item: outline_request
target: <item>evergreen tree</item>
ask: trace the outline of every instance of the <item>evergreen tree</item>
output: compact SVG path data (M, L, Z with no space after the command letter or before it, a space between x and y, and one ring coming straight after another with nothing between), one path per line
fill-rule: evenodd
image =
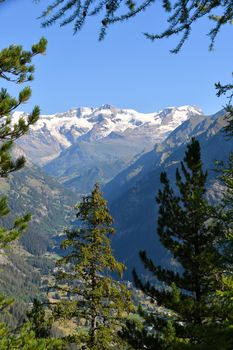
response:
M31 91L30 87L24 87L19 93L17 98L11 96L6 89L0 89L0 122L1 120L0 129L0 176L3 177L7 176L11 172L20 169L24 165L25 161L23 157L13 160L10 154L14 141L26 133L29 129L30 125L32 125L38 120L40 112L39 107L35 106L31 113L27 116L20 117L18 121L13 121L11 113L22 104L27 102L31 96ZM0 78L12 83L21 84L33 80L34 66L31 64L32 58L36 55L45 53L47 42L45 38L41 38L41 40L36 44L32 46L30 51L26 51L19 45L12 45L0 51Z
M62 341L58 339L54 339L38 338L36 337L35 333L31 327L30 323L25 323L19 331L18 333L14 333L8 329L4 324L0 324L0 349L3 350L59 350L63 350L64 348Z
M31 95L31 89L25 86L20 92L17 98L12 97L5 89L1 89L0 94L0 177L5 177L10 173L23 167L25 163L24 157L20 157L15 160L12 158L11 151L15 140L27 132L30 126L38 120L40 111L37 105L27 117L20 117L18 121L13 121L11 113L20 105L27 102ZM0 51L0 78L12 83L21 84L33 80L34 66L31 64L32 58L36 55L45 53L47 42L43 37L38 43L32 46L30 51L26 51L19 45L12 45ZM0 250L7 248L9 244L18 238L22 232L27 226L31 215L27 214L16 219L11 228L0 227ZM6 196L0 199L0 218L8 214L9 210ZM2 310L7 306L12 303L12 299L7 299L1 295L0 298L0 310Z
M5 88L0 90L0 177L6 177L11 173L22 168L26 162L23 156L16 159L12 158L12 149L14 145L14 141L25 134L29 129L39 118L40 110L36 105L30 114L22 116L17 120L13 120L12 116L12 112L22 104L27 102L31 95L31 89L25 86L19 93L17 98L12 97ZM31 62L34 56L45 53L47 42L43 37L37 44L31 46L31 50L26 51L19 45L12 45L0 51L0 79L19 84L30 82L33 78L34 67ZM9 329L5 323L0 323L0 350L58 350L65 349L61 341L62 340L45 338L45 334L36 334L32 324L28 322L18 329L14 331ZM10 247L11 243L15 241L21 234L25 230L30 219L30 215L28 214L16 218L11 227L7 227L0 226L0 254L5 254L5 250ZM13 299L0 294L0 312L3 312L7 307L13 303ZM0 199L0 219L8 214L9 210L7 203L7 199L5 196ZM40 323L41 319L36 321L40 328L41 333L44 325Z
M43 303L36 299L34 299L33 303L33 307L27 314L27 316L31 324L31 327L34 332L36 337L39 338L49 338L51 334L51 331L53 320L51 315L46 315L46 312Z
M214 339L219 338L226 344L224 349L233 349L233 154L231 151L229 158L227 167L221 169L221 174L220 178L222 187L222 201L216 216L221 220L221 224L225 229L225 236L222 241L222 248L226 265L225 269L222 275L222 284L221 289L217 290L213 298L214 309L214 315L221 327L216 335L216 329L213 329L212 335L210 332L210 336ZM227 130L228 134L229 130Z
M141 312L145 319L145 323L141 338L135 339L142 344L138 348L154 349L232 349L228 347L223 348L219 338L208 339L208 334L214 334L211 330L215 329L216 334L220 326L214 316L214 304L213 297L216 291L222 287L222 276L225 266L225 262L218 245L225 236L225 230L218 220L213 219L214 208L208 202L206 198L206 190L207 172L203 172L199 142L193 138L187 149L184 160L181 164L181 172L177 168L176 175L176 191L171 188L169 181L165 172L161 173L161 182L164 190L160 190L156 199L159 206L158 226L157 231L161 242L178 264L178 271L161 267L154 264L144 251L140 252L141 259L146 269L151 272L155 280L160 284L153 285L153 279L145 283L140 279L135 271L133 273L136 286L140 289L160 306L165 307L162 311L156 305L154 313ZM134 333L135 325L128 324L128 328L123 335L128 338L130 342L135 341Z
M133 0L118 1L114 0L98 0L94 1L86 0L57 0L49 4L41 16L43 26L49 26L60 20L60 27L74 22L74 33L78 32L86 22L90 16L94 16L102 14L101 22L100 39L104 38L106 30L109 26L118 22L123 22L138 15L141 12L146 10L154 4L156 0L143 0L136 2ZM231 0L227 0L223 2L212 0L179 0L175 2L168 0L163 0L161 4L167 16L167 28L160 34L155 34L143 33L146 37L152 40L164 38L180 34L181 38L177 46L171 51L176 54L188 38L192 28L202 17L207 17L215 24L208 34L211 40L210 48L213 48L215 39L221 28L232 21L233 17ZM219 13L217 16L217 10Z
M70 231L66 230L66 239L61 243L61 248L66 250L65 256L58 261L58 270L56 276L57 283L55 287L59 292L62 300L56 304L54 311L54 315L59 318L73 319L77 324L77 331L70 339L70 341L83 345L83 349L102 350L122 348L122 339L117 335L122 323L132 308L130 297L130 293L124 284L113 280L112 273L115 273L121 276L125 268L123 264L117 261L113 256L111 247L110 238L114 231L112 226L113 220L109 213L106 202L102 196L98 184L96 184L90 196L84 196L81 202L77 207L77 217L79 221L79 227ZM82 332L79 326L85 320L86 331Z
M220 169L221 171L220 179L222 187L222 200L220 208L220 213L219 218L220 216L222 224L225 228L226 238L223 243L224 244L225 252L224 256L228 265L228 269L233 273L233 151L229 155L228 163L227 166Z

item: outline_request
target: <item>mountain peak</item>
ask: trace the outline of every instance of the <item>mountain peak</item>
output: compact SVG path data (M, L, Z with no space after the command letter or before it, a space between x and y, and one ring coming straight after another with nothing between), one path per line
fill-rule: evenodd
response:
M194 113L197 114L202 114L203 116L203 112L201 108L197 106L188 105L184 105L184 106L177 107L177 109L182 110L189 110L189 111Z
M82 140L90 142L103 139L114 133L136 143L138 139L149 140L154 144L163 140L175 129L188 119L195 114L201 114L200 110L195 107L190 106L174 107L168 107L159 112L143 113L130 109L121 109L108 104L104 104L97 108L89 107L72 108L66 112L41 116L36 125L31 127L30 132L30 137L26 136L19 141L20 145L27 143L27 149L31 143L31 152L34 148L33 143L35 142L39 150L37 164L45 164L56 157L65 149ZM16 112L14 115L17 120L23 114ZM28 150L28 155L30 158L30 153Z
M104 109L118 109L116 107L110 104L103 104L98 108L99 110Z

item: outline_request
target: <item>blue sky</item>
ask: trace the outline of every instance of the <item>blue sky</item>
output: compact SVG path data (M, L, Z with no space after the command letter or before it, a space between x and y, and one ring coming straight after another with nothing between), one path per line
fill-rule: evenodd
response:
M36 70L35 79L32 84L33 94L32 99L23 109L28 112L34 104L39 104L43 114L49 114L64 111L72 107L87 106L97 106L107 103L123 108L133 108L142 112L148 112L157 111L168 106L195 105L200 107L208 114L213 113L222 108L226 100L217 98L214 83L218 81L225 83L230 82L233 69L233 52L232 41L233 27L229 26L223 29L217 38L214 52L208 51L209 39L206 35L211 24L206 20L202 20L193 30L191 37L179 54L173 55L168 51L175 46L176 38L152 43L143 36L142 31L159 32L165 25L163 13L160 9L158 4L126 23L113 26L109 29L106 39L102 42L98 42L98 32L99 28L98 19L90 19L81 32L74 36L71 25L61 29L58 25L45 29L40 28L40 21L36 19L49 1L41 0L38 5L31 0L7 0L0 7L1 48L13 43L23 44L27 49L43 35L48 39L48 49L46 55L35 58ZM15 94L20 88L13 85L8 85L10 93ZM5 86L3 80L1 86Z

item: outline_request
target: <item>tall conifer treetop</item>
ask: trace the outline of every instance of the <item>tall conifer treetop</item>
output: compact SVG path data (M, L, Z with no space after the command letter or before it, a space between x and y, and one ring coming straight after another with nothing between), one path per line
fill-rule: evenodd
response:
M79 225L77 229L67 230L65 239L60 246L67 251L65 256L58 261L58 271L56 277L57 283L55 287L61 294L63 300L57 304L54 310L54 314L59 318L74 319L78 326L76 332L70 339L78 344L82 344L87 349L97 350L112 349L121 349L123 341L118 335L121 325L125 318L132 308L129 292L124 284L113 280L111 274L116 273L120 277L125 269L124 265L116 260L112 253L110 237L115 231L112 226L113 221L108 209L107 204L102 195L98 184L96 184L90 196L83 197L81 203L77 205L77 217L79 220ZM81 333L80 326L80 319L85 320L85 331Z
M216 290L221 288L221 278L225 264L219 248L219 243L225 236L225 231L218 221L213 219L214 208L206 198L206 188L207 174L203 169L199 142L193 138L185 154L184 160L181 164L181 169L176 170L176 188L172 188L165 172L161 173L161 181L163 189L159 190L156 200L159 206L158 225L157 232L164 247L170 252L170 256L176 261L177 268L172 267L168 269L154 264L144 251L140 252L141 259L146 269L151 272L157 282L156 287L151 280L146 283L133 271L136 286L158 304L163 306L167 311L162 312L155 309L154 313L141 312L145 318L146 325L154 330L148 335L143 335L141 340L146 349L157 349L153 344L157 344L158 349L198 349L201 343L205 347L205 336L206 330L213 322L211 306L211 296ZM135 326L129 325L131 337L135 343L135 337L131 335L135 332Z

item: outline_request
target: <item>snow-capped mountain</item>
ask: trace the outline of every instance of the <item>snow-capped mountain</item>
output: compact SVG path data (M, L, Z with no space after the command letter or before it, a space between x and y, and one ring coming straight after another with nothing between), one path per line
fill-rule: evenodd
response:
M23 148L28 157L34 161L37 165L45 165L60 155L62 151L73 145L79 141L93 142L109 138L123 137L134 142L142 138L152 145L163 140L177 127L192 116L202 114L201 110L193 106L171 107L165 109L159 112L145 113L140 113L131 109L121 109L108 105L103 105L98 108L91 108L87 107L77 108L73 108L66 112L49 115L42 115L36 125L32 127L29 134L18 141L19 145ZM16 112L13 116L16 120L24 113Z

